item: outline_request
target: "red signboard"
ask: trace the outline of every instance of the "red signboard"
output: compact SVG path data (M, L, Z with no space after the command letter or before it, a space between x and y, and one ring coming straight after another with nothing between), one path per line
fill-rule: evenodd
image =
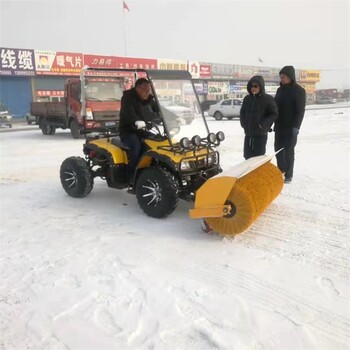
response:
M42 90L38 90L37 92L36 90L36 95L42 97L46 96L53 97L51 96L60 97L64 97L64 91L54 90L56 91Z
M78 53L71 53L57 52L51 69L52 72L56 72L60 74L61 75L72 75L80 74L80 71L83 65L83 55Z
M205 78L210 78L211 76L211 67L208 63L208 65L204 65L200 64L200 77Z
M84 55L84 64L92 68L114 68L137 69L157 69L157 59L134 58L113 56L89 55Z
M106 56L96 55L84 54L84 66L87 65L88 67L95 68L117 68L116 63L116 57L112 56Z
M155 59L134 58L125 57L115 57L116 61L117 68L136 69L157 69L157 60Z

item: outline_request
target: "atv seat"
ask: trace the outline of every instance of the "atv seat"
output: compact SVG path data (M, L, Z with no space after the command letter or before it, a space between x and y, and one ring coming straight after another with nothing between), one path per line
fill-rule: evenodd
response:
M118 147L123 150L125 151L129 151L130 149L129 147L122 143L121 139L119 138L121 137L113 137L112 139L111 137L111 142L114 146Z

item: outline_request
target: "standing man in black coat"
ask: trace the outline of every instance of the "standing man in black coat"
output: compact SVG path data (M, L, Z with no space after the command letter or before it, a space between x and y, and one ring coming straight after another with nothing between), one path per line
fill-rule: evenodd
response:
M297 139L304 115L305 111L306 98L306 94L304 89L296 83L295 70L293 66L284 66L280 72L280 78L281 82L276 94L275 99L278 107L279 117L275 124L275 150L276 152L282 148L284 149L277 154L277 163L280 170L285 176L285 183L290 183L293 177L293 173L295 154L294 150L297 143Z
M274 121L277 119L278 115L277 107L273 97L265 93L265 83L262 76L253 76L247 84L247 91L250 93L244 98L240 113L240 121L245 133L244 148L244 158L248 159L255 156L264 155L266 152L266 146L268 134Z

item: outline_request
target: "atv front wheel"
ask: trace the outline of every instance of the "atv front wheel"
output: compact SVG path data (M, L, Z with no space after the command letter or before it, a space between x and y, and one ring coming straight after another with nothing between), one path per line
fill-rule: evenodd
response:
M93 187L93 177L90 169L87 163L83 158L79 157L68 157L62 164L60 170L60 177L62 186L68 195L77 198L82 198L88 195L91 191Z
M176 208L178 201L178 185L172 174L164 168L158 167L151 167L142 171L137 181L136 188L136 195L140 208L149 216L156 218L162 218L171 214Z

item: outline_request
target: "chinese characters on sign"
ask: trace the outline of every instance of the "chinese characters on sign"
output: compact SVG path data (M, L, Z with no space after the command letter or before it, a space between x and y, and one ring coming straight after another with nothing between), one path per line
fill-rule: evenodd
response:
M174 60L158 59L158 69L165 70L187 70L187 61L178 60Z
M116 59L116 68L137 69L156 69L157 67L157 60L153 59L134 58L124 57L115 57Z
M57 97L64 97L64 91L56 90L39 90L35 92L38 97L52 97L50 96Z
M78 53L69 53L57 52L56 55L55 59L51 68L51 73L56 73L62 75L79 75L82 67L83 67L83 55Z
M200 64L200 77L203 78L211 78L211 65L209 64Z
M111 56L104 56L94 55L84 54L84 66L87 66L93 68L116 68L116 66L115 57Z
M301 70L300 75L300 81L303 82L319 82L320 80L320 71L310 70Z
M68 53L49 51L43 51L35 50L36 71L38 75L79 75L80 71L83 66L83 55L78 53Z
M0 75L25 76L35 76L34 61L34 50L15 49L7 48L0 48Z
M84 65L88 66L92 68L112 68L117 69L115 68L126 69L157 69L157 61L154 59L132 58L126 57L109 56L89 55L84 55Z

